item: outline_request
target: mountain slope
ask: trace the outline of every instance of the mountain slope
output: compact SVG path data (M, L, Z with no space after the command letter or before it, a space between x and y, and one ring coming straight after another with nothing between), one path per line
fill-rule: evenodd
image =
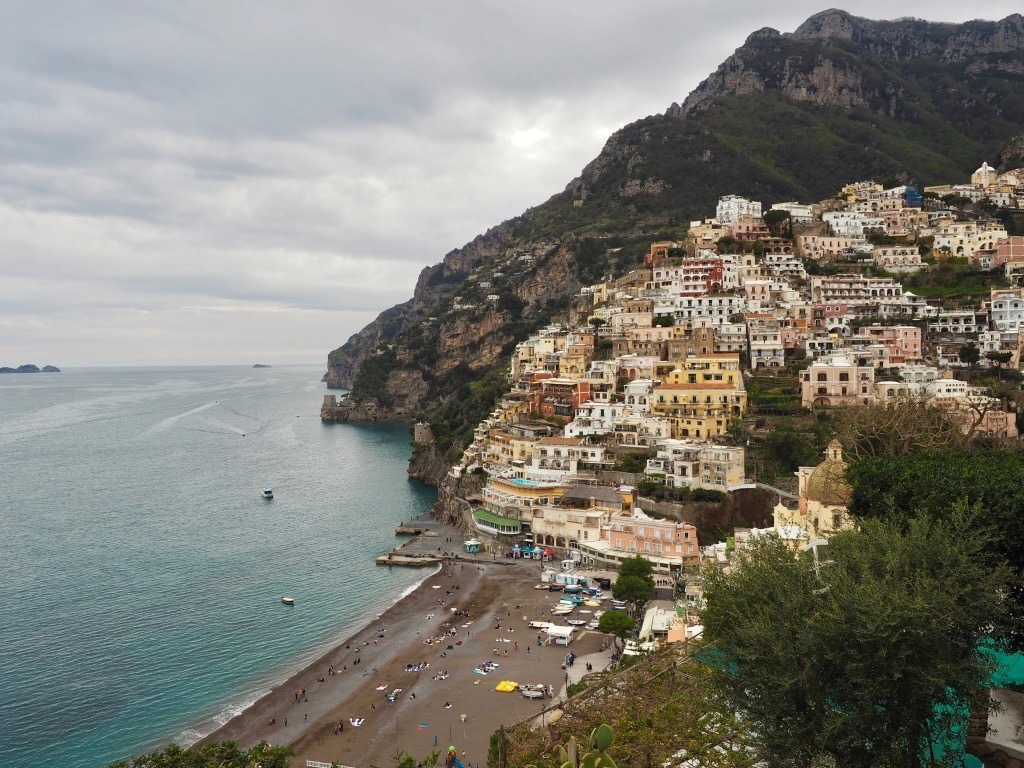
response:
M1024 20L1019 13L997 22L938 24L912 19L878 23L834 10L813 16L790 35L766 29L757 31L680 105L628 125L611 136L600 154L559 194L446 255L442 263L423 269L412 300L389 310L329 356L328 384L353 389L355 399L378 398L392 417L409 418L430 411L449 445L466 438L466 425L491 407L469 389L472 380L503 364L514 343L553 319L566 317L580 286L634 266L644 243L662 236L681 237L689 221L712 212L718 197L735 192L767 202L787 200L816 201L831 196L848 180L896 176L926 184L963 180L983 159L995 163L1020 153L1024 121Z

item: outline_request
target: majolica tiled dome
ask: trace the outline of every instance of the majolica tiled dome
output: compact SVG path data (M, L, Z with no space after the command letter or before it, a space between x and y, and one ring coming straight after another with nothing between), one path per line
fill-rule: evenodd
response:
M842 450L840 442L834 439L829 445L826 453L827 459L812 471L808 477L806 489L806 496L808 500L818 501L822 504L832 506L846 506L850 503L852 492L851 486L846 482L845 473L847 465L842 458Z

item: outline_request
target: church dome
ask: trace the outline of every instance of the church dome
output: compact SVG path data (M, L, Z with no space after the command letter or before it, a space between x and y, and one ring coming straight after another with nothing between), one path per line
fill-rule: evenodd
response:
M816 501L824 505L833 506L849 506L852 494L852 488L846 481L845 474L847 465L842 456L841 444L835 438L829 445L826 453L827 459L812 471L808 477L806 488L806 496L809 501Z

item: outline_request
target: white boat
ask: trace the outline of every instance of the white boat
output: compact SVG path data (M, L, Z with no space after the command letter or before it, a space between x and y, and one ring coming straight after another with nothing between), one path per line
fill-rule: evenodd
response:
M586 620L576 619L566 619L567 624L574 626L582 626L588 623Z
M294 605L295 601L293 597L283 596L281 598L281 602L286 605Z
M263 489L262 493L263 499L273 499L273 489L268 487Z

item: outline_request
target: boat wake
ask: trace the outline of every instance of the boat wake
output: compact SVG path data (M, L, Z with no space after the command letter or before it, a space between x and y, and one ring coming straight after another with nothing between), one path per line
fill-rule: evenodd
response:
M197 407L178 415L167 418L153 425L148 431L152 433L160 433L168 430L181 420L187 417L214 407L219 404L215 401Z

